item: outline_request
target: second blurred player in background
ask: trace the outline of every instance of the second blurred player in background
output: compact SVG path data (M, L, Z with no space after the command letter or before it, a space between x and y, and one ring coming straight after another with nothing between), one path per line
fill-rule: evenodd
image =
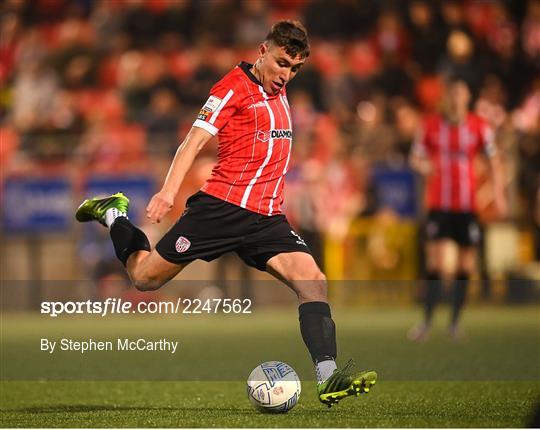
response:
M481 231L476 213L475 192L477 188L474 161L477 155L482 152L488 157L494 190L494 201L499 216L505 216L507 209L501 161L495 145L493 132L484 120L469 110L471 91L466 81L458 76L447 81L445 99L441 112L426 117L411 151L410 160L412 167L426 177L426 203L428 211L425 235L426 239L426 272L427 282L424 298L424 318L422 323L407 334L411 340L422 341L428 338L432 325L433 310L440 299L444 278L452 278L452 308L449 330L451 336L456 339L460 336L458 324L467 293L467 287L475 266ZM454 241L458 247L457 266L446 270L445 257L448 241Z

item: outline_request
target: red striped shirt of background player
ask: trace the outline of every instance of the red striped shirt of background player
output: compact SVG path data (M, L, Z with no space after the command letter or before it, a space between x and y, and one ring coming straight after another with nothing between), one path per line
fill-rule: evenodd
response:
M426 157L430 160L433 170L427 179L427 209L458 212L475 212L476 175L474 169L474 159L481 150L489 157L494 155L496 151L493 132L482 118L470 112L462 123L452 123L448 121L441 115L433 115L426 117L414 143L413 150L415 154Z
M213 170L211 176L201 189L211 195L249 210L266 215L272 215L281 213L284 179L289 164L292 139L292 120L284 86L277 95L268 95L252 76L248 75L248 66L244 63L243 67L238 66L230 72L210 90L210 96L193 125L202 128L219 137L218 161Z

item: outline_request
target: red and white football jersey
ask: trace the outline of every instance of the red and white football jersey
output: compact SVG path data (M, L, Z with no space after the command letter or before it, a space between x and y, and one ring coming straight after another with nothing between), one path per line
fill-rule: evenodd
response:
M204 129L218 137L218 161L213 170L211 176L201 189L206 193L246 209L268 216L278 214L282 212L284 178L289 164L292 140L292 120L284 86L276 96L267 94L260 83L250 71L251 64L242 62L230 72L211 89L209 97L193 125Z
M441 115L433 115L426 118L413 146L413 151L418 155L426 157L432 162L433 172L427 179L427 205L429 209L458 212L475 212L476 175L474 169L474 159L481 150L488 156L492 156L496 151L493 132L482 118L470 112L462 123L452 123L448 121Z

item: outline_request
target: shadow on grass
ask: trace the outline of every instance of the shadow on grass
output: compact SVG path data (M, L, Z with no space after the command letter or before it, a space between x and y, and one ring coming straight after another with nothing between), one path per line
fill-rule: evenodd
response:
M201 412L214 412L212 411L222 412L246 414L254 412L250 409L242 409L222 407L214 407L210 408L200 407L159 407L137 406L102 405L57 405L53 406L38 406L21 408L5 409L1 409L0 412L5 413L13 412L37 414L44 413L64 413L68 412L72 413L83 412L108 411L132 411L145 412L158 411L171 412L180 412L187 411L192 412L196 411Z

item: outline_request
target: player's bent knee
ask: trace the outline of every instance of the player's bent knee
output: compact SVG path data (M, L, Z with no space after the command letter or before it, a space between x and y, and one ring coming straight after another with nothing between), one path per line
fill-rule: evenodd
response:
M154 291L160 288L164 283L162 280L155 278L154 279L150 278L143 278L139 279L134 279L132 282L135 288L140 291L144 292L145 291Z
M300 282L307 282L312 283L314 282L318 284L326 284L327 279L323 272L322 273L319 269L315 269L317 270L310 271L306 273L306 272L299 274L296 279L301 279L302 281Z
M294 284L294 289L301 301L326 301L327 297L327 291L326 276L319 270L314 272L309 276L302 278L305 280L295 281Z
M327 279L325 275L321 270L317 271L314 280L324 283L325 285L327 281Z

